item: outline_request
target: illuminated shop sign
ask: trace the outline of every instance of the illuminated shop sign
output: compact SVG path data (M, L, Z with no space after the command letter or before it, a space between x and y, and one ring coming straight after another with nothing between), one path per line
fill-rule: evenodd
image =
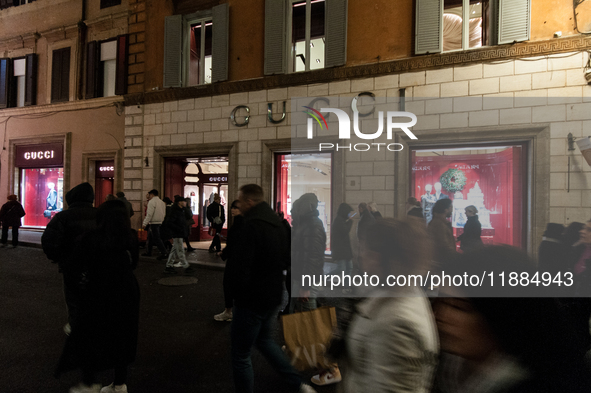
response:
M16 146L15 166L23 168L61 167L63 164L63 145L58 143L51 143L49 144L26 145Z
M113 178L114 176L114 162L113 160L109 160L107 161L97 161L96 164L96 174L97 178Z
M209 182L227 182L228 180L229 179L225 176L210 176L208 179Z

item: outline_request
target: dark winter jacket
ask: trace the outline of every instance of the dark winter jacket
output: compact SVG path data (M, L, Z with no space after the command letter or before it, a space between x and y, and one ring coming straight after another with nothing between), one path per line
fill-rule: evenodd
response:
M11 200L4 204L0 210L0 224L7 227L21 227L21 217L25 216L25 212L21 204L17 201Z
M468 217L467 221L465 224L463 233L459 236L457 240L461 242L460 249L465 252L484 246L481 237L481 225L478 219L477 215L474 216Z
M283 272L289 264L290 256L286 229L276 214L266 202L260 202L244 214L244 224L240 232L237 243L238 257L235 265L236 273L232 280L232 287L235 291L234 293L235 305L253 310L267 311L276 307L281 304L283 289Z
M419 218L424 219L423 209L421 207L417 206L416 206L407 211L407 215Z
M337 215L333 222L331 229L331 250L333 262L344 260L352 260L353 256L350 238L350 232L352 227L353 221L348 218L348 214L353 210L348 204L342 204L337 211Z
M173 238L182 238L186 237L187 229L185 216L184 209L178 206L178 204L173 204L170 209L163 224L166 228L167 233Z
M322 221L318 217L318 210L314 209L313 211L303 214L296 218L292 215L294 217L292 229L292 256L291 261L292 277L301 281L301 275L319 276L323 275L324 258L326 247L326 235Z
M125 198L127 197L120 197L116 198L124 202L124 204L125 204L129 214L129 217L131 217L134 215L134 211L132 206L130 202Z
M369 210L365 210L361 215L357 228L357 236L359 241L360 241L365 237L367 230L375 221L376 220L374 216Z
M227 235L225 248L222 250L221 257L224 261L227 261L226 266L226 272L228 268L228 261L232 261L239 258L240 250L236 246L239 237L244 223L244 217L241 215L239 215L235 217L234 216L232 225L229 229Z
M68 209L57 213L48 224L42 236L41 241L43 249L48 258L59 265L61 271L65 274L67 274L69 266L77 264L71 257L76 243L82 236L96 228L96 219L97 209L92 206L94 198L94 192L90 183L82 183L69 191L66 195L66 201L68 205Z
M134 361L136 354L138 335L139 307L140 296L138 284L132 270L137 266L139 255L136 231L131 230L129 241L122 245L115 245L98 229L88 233L81 238L73 254L76 259L82 261L83 276L79 283L79 310L75 315L75 320L71 321L72 331L67 340L56 371L56 376L73 369L86 368L97 371L111 369L117 366L128 365Z
M210 226L214 227L219 234L222 229L225 222L225 210L223 206L215 201L208 206L207 211L207 218L210 222ZM214 218L220 216L221 220L221 224L214 224Z

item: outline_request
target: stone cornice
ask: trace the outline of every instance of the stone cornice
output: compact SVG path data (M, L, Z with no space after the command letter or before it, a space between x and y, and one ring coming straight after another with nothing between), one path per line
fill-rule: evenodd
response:
M132 12L128 10L114 14L111 14L90 20L84 20L85 25L92 28L96 28L102 30L109 29L115 27L115 21L122 19L127 19L131 13Z
M364 65L317 70L309 72L279 75L247 80L224 82L201 86L180 88L173 88L157 91L125 95L125 106L147 104L218 95L319 83L326 83L342 80L380 76L390 74L400 74L474 63L482 63L570 52L591 50L591 36L579 35L570 37L530 42L502 45L471 50L419 56L386 62Z
M78 29L78 24L72 24L74 25L64 26L60 27L40 32L40 35L46 38L49 42L53 42L61 40L66 39L73 33L77 33Z
M0 110L0 118L11 116L27 115L32 114L43 114L74 111L99 108L112 106L116 107L118 102L122 102L122 96L115 96L113 97L109 97L97 98L89 100L83 100L43 105L38 105L15 108L11 108Z

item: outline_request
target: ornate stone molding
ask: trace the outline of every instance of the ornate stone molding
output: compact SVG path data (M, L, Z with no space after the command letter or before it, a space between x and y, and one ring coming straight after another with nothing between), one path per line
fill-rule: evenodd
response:
M78 24L72 24L74 25L64 26L40 32L41 36L45 37L49 42L54 42L70 38L77 35L78 29Z
M319 70L301 73L287 74L247 80L218 83L204 86L180 88L174 88L150 92L125 95L125 105L148 104L193 98L293 86L320 83L325 83L343 80L420 71L473 63L481 63L555 54L559 53L591 50L591 36L580 35L571 37L539 41L502 45L465 51L418 56L381 63Z
M85 20L84 22L87 27L95 29L99 31L107 30L119 27L119 21L123 19L126 24L130 14L132 13L128 10L114 14L111 14L90 20Z

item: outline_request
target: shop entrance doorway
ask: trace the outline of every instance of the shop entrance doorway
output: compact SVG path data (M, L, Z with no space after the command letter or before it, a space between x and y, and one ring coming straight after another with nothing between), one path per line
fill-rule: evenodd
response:
M221 204L224 208L226 217L222 232L222 237L226 238L229 212L228 179L228 156L216 156L214 157L199 157L169 158L165 159L165 196L173 200L175 195L181 195L191 200L190 206L193 213L194 223L191 228L190 241L208 241L212 239L208 232L210 224L206 215L207 208L214 200L214 194L220 194Z
M96 173L95 182L95 206L100 206L106 199L107 195L111 194L112 196L114 193L114 160L110 160L106 161L97 161L96 164L95 175Z

